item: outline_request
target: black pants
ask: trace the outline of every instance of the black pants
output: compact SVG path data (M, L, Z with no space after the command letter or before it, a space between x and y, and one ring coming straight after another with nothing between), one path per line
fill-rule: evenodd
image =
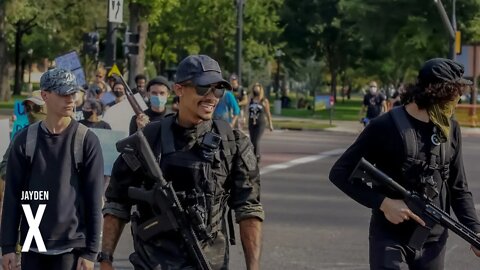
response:
M77 263L79 256L78 252L74 251L67 253L56 255L47 255L39 253L33 252L21 253L21 269L24 270L76 270Z
M398 241L390 239L381 239L380 237L370 236L370 269L373 270L387 269L404 270L408 269L413 270L440 270L444 269L444 260L446 248L446 239L435 242L425 243L421 250L416 251L405 245L399 243Z
M249 129L250 139L254 147L254 152L258 160L260 157L260 150L259 143L262 136L264 132L266 124L262 123L258 123L257 125L249 125Z

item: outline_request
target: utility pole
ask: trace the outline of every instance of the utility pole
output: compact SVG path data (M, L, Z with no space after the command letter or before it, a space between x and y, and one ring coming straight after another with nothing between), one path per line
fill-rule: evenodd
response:
M241 86L242 71L241 67L242 61L242 55L243 23L243 11L245 0L235 0L236 2L237 14L237 19L236 40L236 72L238 77L238 81Z
M105 51L106 49L105 58L105 62L106 68L107 70L111 68L115 62L116 60L116 27L117 29L116 23L110 22L108 22L107 27L106 46Z
M455 60L456 56L455 51L455 47L456 27L455 6L455 0L452 0L452 20L449 19L441 0L433 0L436 5L439 12L444 25L448 33L449 37L449 58L453 60Z

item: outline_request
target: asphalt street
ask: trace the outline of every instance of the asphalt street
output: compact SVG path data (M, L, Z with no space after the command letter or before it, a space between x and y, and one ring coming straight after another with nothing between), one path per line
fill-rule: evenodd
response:
M263 154L261 163L262 181L262 200L266 213L263 236L262 269L266 270L281 269L314 269L337 270L369 269L368 262L368 232L369 210L347 197L332 185L328 178L329 169L338 157L355 138L356 134L340 132L275 131L272 133L266 132L261 145ZM480 258L476 258L469 249L469 245L461 239L451 234L446 255L446 269L457 270L480 269ZM469 186L475 196L476 208L480 210L480 182L475 176L480 174L480 168L476 163L480 154L480 135L465 135L463 147L466 171L469 179ZM116 269L132 269L128 263L128 255L131 251L131 242L129 232L123 235L116 253ZM231 256L230 269L235 270L246 269L240 243L230 248ZM239 239L237 226L237 241Z
M337 189L328 179L329 170L337 158L355 139L356 133L326 131L322 132L296 131L267 131L261 143L262 200L267 214L263 229L263 245L261 270L292 269L359 270L368 269L368 232L369 210L353 201ZM476 177L480 172L480 166L476 166L480 156L480 134L464 134L463 152L470 189L474 195L476 206L480 210L480 180ZM457 270L480 269L480 258L476 258L469 249L469 245L451 233L446 256L446 269ZM127 225L115 253L115 266L117 270L132 269L127 258L132 251L132 245L129 226ZM237 245L230 248L231 257L230 269L235 270L246 269L237 226Z

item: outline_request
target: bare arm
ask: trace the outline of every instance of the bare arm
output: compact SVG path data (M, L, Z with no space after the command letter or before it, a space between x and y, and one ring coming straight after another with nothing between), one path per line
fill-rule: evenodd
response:
M246 264L248 270L256 270L260 269L259 265L260 260L261 248L261 232L262 222L257 218L256 217L245 219L239 222L240 230L240 235L245 256Z
M108 254L113 255L113 254L118 243L122 232L126 223L125 221L116 217L112 215L106 214L104 217L103 233L102 242L102 252ZM105 263L110 265L112 263L102 262L103 265Z
M230 124L232 128L235 126L238 116L237 115L233 115L232 117L231 124Z
M272 132L273 129L273 124L272 117L270 109L270 104L268 100L269 99L265 99L265 103L264 105L267 118L268 124L269 122L269 127Z

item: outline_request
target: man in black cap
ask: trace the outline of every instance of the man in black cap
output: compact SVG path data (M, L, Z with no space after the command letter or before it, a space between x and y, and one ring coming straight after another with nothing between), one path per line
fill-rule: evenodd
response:
M458 122L451 118L461 95L466 87L472 83L462 77L464 72L463 66L451 60L437 58L426 61L419 72L416 84L410 85L402 95L403 106L399 106L371 121L357 139L338 160L331 169L330 180L345 193L359 203L372 209L372 215L370 223L370 269L443 269L447 237L447 229L437 224L432 228L421 250L412 248L410 240L415 229L425 225L424 221L412 212L398 194L393 194L375 185L371 187L356 179L348 179L359 160L363 157L408 190L420 193L446 212L452 209L459 221L476 233L480 233L480 224L477 217L471 193L468 189L461 151L461 134ZM472 247L474 254L480 257L480 251Z
M205 55L192 55L182 60L178 67L174 87L176 95L180 97L178 113L166 117L160 121L147 125L143 131L150 145L167 181L171 181L182 205L197 220L193 227L211 269L228 269L228 245L227 222L229 226L230 237L234 236L233 225L230 221L230 212L226 209L233 209L238 223L246 261L247 269L259 269L261 241L261 225L264 218L264 213L260 200L260 184L259 171L251 142L243 133L232 129L225 121L211 119L214 109L225 90L231 88L230 84L222 78L220 67L216 61ZM129 257L136 269L197 269L198 265L189 253L178 231L163 229L148 237L141 237L140 232L148 230L155 219L150 205L134 201L128 198L128 187L137 186L152 187L152 181L139 169L128 165L131 158L122 154L116 161L114 165L110 184L106 192L106 202L104 210L104 224L102 248L99 258L102 270L112 269L113 253L124 226L130 219L131 205L135 205L138 212L132 222L135 252Z
M100 144L95 134L72 118L76 93L79 89L74 74L68 71L55 68L44 73L40 79L41 95L47 109L46 119L32 124L18 133L13 141L7 165L5 197L1 233L2 261L3 269L15 269L17 243L22 246L22 269L51 269L55 270L76 269L89 270L93 268L99 245L101 222L101 203L103 187L103 161ZM32 240L32 234L36 232Z
M145 97L149 105L148 109L138 116L133 115L130 122L129 131L129 135L135 133L139 128L142 129L149 123L158 121L164 118L167 111L166 106L167 100L170 94L171 88L170 83L164 76L158 76L153 79L149 81L146 87L146 93Z

